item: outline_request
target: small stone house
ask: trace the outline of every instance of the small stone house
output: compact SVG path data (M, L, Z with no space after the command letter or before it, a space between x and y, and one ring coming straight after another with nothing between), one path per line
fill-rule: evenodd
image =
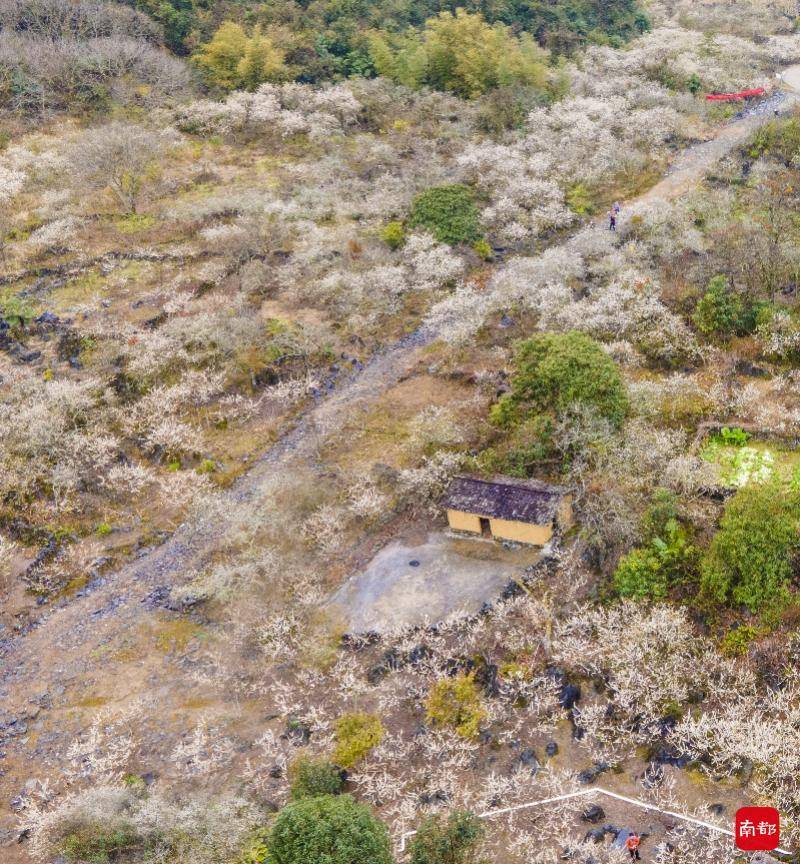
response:
M572 523L572 497L565 487L551 485L533 480L521 481L503 477L490 480L462 476L454 479L444 497L443 504L446 509L449 527L456 531L538 546L543 546L551 539L557 527L565 531Z

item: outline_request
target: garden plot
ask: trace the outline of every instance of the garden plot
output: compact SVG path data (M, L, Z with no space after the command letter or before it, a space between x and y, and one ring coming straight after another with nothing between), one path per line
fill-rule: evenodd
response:
M800 482L800 451L779 441L759 439L749 435L741 430L724 428L719 434L712 436L705 442L700 451L701 458L715 466L719 483L727 487L741 488L751 482L765 482L776 478Z
M409 626L434 624L455 613L473 614L485 603L496 600L503 588L526 568L540 560L541 552L530 547L507 548L492 541L459 538L432 532L420 546L393 542L378 553L363 572L352 577L336 591L329 602L330 609L342 615L349 632L386 632Z

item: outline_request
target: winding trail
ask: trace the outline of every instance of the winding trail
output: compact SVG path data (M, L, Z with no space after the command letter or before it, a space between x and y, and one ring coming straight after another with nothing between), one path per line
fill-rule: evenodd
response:
M183 524L159 547L102 579L94 590L45 611L35 628L0 645L0 753L7 750L7 758L0 761L0 801L4 805L19 792L26 779L56 771L72 736L85 727L89 705L63 696L65 690L86 693L101 678L111 703L126 705L145 695L164 701L165 718L169 708L176 723L187 729L187 711L181 703L198 685L180 666L165 667L163 658L143 658L125 668L124 678L103 673L103 648L126 633L149 626L157 611L146 601L155 589L180 583L189 570L199 567L236 527L236 514L244 505L258 505L268 489L298 465L315 465L318 431L340 427L355 411L411 373L424 358L423 349L437 337L435 331L422 329L374 357L364 368L306 411L285 435L252 464L250 471L228 491L212 523ZM637 201L672 200L699 182L709 167L735 148L772 117L775 108L786 114L800 98L800 65L784 71L785 92L765 109L754 109L721 129L712 140L689 148L677 158L668 174ZM0 805L0 847L9 844L0 857L7 864L30 860L13 835L14 817ZM597 230L597 221L578 232Z

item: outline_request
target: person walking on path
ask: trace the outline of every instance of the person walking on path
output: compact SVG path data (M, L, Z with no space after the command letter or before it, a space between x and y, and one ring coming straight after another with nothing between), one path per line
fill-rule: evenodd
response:
M640 843L641 841L639 836L633 832L629 832L625 845L630 855L632 861L637 860L635 861L641 860L639 849Z
M609 230L616 232L617 215L616 211L612 208L609 213Z

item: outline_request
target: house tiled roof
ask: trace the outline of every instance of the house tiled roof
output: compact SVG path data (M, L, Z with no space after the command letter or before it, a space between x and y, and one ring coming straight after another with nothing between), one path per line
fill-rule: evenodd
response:
M442 500L446 508L485 517L540 525L550 523L555 518L560 502L567 491L565 487L550 485L535 480L521 481L504 478L488 480L462 476L454 479Z

